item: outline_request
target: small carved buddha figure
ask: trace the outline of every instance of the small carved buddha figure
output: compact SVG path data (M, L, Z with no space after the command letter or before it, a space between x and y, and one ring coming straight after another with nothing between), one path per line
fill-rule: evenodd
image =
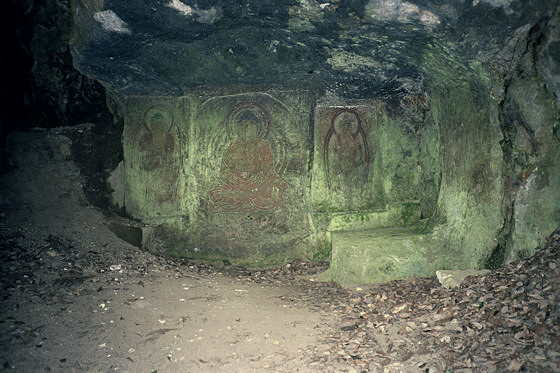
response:
M367 180L369 157L367 141L366 135L361 125L358 115L353 111L341 111L334 116L330 128L326 138L326 147L325 152L329 187L333 189L342 191L354 187L361 187Z
M179 171L180 165L179 156L176 150L176 138L172 118L163 108L157 107L151 109L146 113L144 122L139 129L139 137L138 141L139 149L139 168L143 172L142 177L145 184L145 195L148 201L150 201L156 206L160 206L165 203L174 203L177 193L177 185L179 178ZM152 210L160 208L158 207L152 207Z
M142 168L149 171L165 166L169 163L170 156L174 150L175 146L175 140L173 135L167 131L170 125L169 118L158 112L154 112L147 116L143 134L139 141L140 145L140 149L144 155L142 164Z

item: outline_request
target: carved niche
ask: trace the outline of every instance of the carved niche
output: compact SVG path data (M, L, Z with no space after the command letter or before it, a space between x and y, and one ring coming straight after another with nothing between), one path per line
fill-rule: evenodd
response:
M263 106L256 102L249 101L234 107L227 117L226 126L234 134L223 152L220 170L220 182L209 191L210 206L215 210L224 211L253 212L275 210L286 205L285 197L288 186L287 182L280 176L285 170L285 153L286 143L281 133L275 134L272 128L270 113ZM273 147L277 150L273 154Z
M329 189L344 191L353 186L360 186L364 187L368 182L368 178L370 159L370 152L366 133L362 124L360 116L355 109L342 108L335 111L332 115L329 128L323 142L323 146L325 169L325 175Z
M194 134L199 144L192 160L194 177L197 181L200 202L197 214L196 226L192 226L193 245L209 248L229 248L228 255L237 255L242 252L256 252L285 248L309 235L309 179L308 168L310 152L309 130L312 105L312 98L308 93L290 92L259 92L210 97L198 103Z
M342 107L338 106L318 105L315 114L315 163L312 187L314 205L319 212L368 210L382 205L381 199L378 195L376 183L380 182L380 176L375 174L377 161L376 136L377 130L376 107L367 105Z
M127 106L128 114L125 120L124 139L126 185L127 189L125 193L127 211L140 218L160 217L178 214L180 194L180 173L183 162L183 155L180 130L174 114L173 105L168 102L140 97L130 100Z

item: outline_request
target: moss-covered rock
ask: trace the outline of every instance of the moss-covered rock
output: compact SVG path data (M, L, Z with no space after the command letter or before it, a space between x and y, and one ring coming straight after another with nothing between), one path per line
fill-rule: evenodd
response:
M396 279L402 279L414 277L428 277L434 275L435 269L433 264L432 243L430 235L421 234L414 228L386 228L382 229L350 232L334 232L332 238L332 257L331 264L328 270L318 277L324 281L335 281L346 286L354 284L375 283L381 283Z
M509 175L513 180L513 223L510 246L504 259L509 262L532 255L537 247L542 245L546 237L557 228L560 221L560 140L554 133L554 124L558 122L560 110L541 80L523 76L513 79L508 88L506 106L507 114L506 119L511 127L512 158L515 172Z
M503 156L500 144L502 136L497 115L497 104L490 99L487 76L482 69L466 65L445 55L438 56L431 51L427 56L426 67L435 78L429 88L432 103L431 107L434 123L438 130L440 141L442 175L435 222L439 220L442 223L434 228L434 237L441 252L439 259L439 267L447 269L477 269L482 267L496 246L496 237L502 226L501 196L504 194L502 177L503 165Z
M74 65L126 99L124 142L124 203L129 214L157 226L156 235L164 239L171 254L217 260L223 258L240 262L271 263L296 257L325 258L333 245L331 277L341 281L366 282L433 274L435 269L477 269L526 256L558 223L560 206L558 101L560 63L557 4L532 0L458 2L454 1L295 1L185 2L74 1L76 27L73 47ZM359 242L360 250L352 252L353 241Z

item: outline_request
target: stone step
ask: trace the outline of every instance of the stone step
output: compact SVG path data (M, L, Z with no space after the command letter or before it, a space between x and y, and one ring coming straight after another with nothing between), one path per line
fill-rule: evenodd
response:
M399 226L406 226L416 224L420 219L420 206L418 202L407 202L400 204L391 205L387 206L385 210L367 211L336 212L330 213L315 213L316 216L321 215L321 219L328 219L329 223L326 231L335 232L333 231L363 230Z
M332 232L332 250L330 268L319 276L319 280L328 281L334 281L344 286L359 284L383 283L392 280L419 277L430 277L434 275L435 271L431 258L431 235L420 233L416 227L395 227L356 231L342 231Z

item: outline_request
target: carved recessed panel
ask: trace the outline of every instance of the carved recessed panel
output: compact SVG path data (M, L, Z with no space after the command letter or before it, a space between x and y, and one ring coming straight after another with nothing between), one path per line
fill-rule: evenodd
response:
M229 141L222 155L220 171L220 182L209 191L210 206L216 211L227 211L250 212L275 210L285 205L284 197L288 186L287 182L280 177L285 167L285 153L280 151L275 158L270 141L281 141L281 135L274 139L271 132L270 114L263 106L253 102L248 102L235 107L227 118L227 128L233 132L233 139ZM281 149L285 148L285 144L275 144Z
M264 245L274 247L299 237L309 234L307 215L309 208L308 164L309 160L309 133L311 102L308 97L303 101L296 101L293 97L259 92L213 97L205 100L198 107L195 132L202 150L194 155L193 167L199 188L200 208L197 215L207 245L222 247L252 247Z
M126 118L124 137L125 160L127 192L127 209L141 217L155 217L176 215L180 208L179 203L180 175L184 153L181 148L181 133L172 102L161 102L142 97L128 103L128 109L130 113Z
M315 169L313 182L314 202L317 206L335 211L343 211L366 210L374 207L378 199L375 192L376 177L375 173L376 151L376 108L372 106L351 106L345 107L320 105L316 108L315 127Z
M354 109L342 108L331 113L330 125L323 141L323 146L325 169L325 175L329 189L344 191L353 186L360 186L365 187L368 181L368 177L370 161L370 152L367 137L362 120L358 112Z

